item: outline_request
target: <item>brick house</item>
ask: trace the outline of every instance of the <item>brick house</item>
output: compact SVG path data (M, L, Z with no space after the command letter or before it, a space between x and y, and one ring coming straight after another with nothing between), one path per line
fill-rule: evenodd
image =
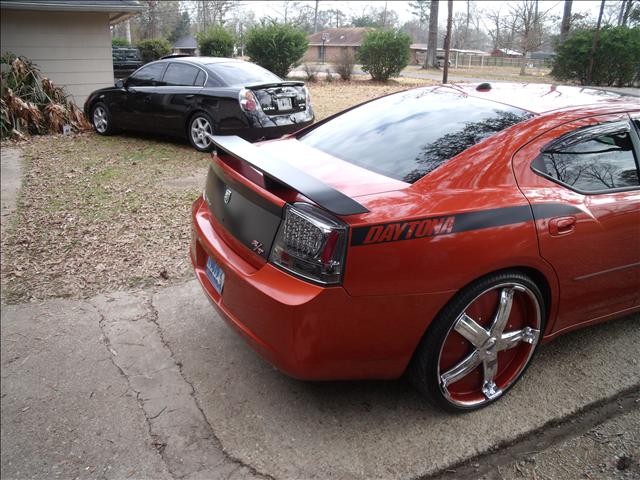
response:
M308 40L309 44L308 49L303 58L304 62L315 62L319 61L332 62L339 62L344 51L349 51L354 54L361 45L363 40L364 34L372 28L348 27L344 28L333 28L324 30L308 36Z

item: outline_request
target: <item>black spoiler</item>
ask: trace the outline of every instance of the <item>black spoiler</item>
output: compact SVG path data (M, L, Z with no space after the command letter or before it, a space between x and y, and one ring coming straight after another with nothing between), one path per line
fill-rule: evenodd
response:
M351 198L316 178L274 157L252 144L237 136L220 136L208 135L215 145L217 149L247 163L274 181L294 190L309 198L318 205L337 215L349 215L365 213L370 211Z
M245 88L251 89L270 88L274 87L293 86L303 86L305 85L303 81L282 81L278 82L261 83L247 84Z

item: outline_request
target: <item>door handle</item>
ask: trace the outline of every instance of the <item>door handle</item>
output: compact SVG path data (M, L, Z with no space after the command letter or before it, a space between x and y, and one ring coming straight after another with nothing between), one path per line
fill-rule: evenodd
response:
M549 231L552 236L559 236L568 234L574 231L576 220L574 216L570 216L568 217L560 217L554 218L549 221Z
M187 99L191 99L194 98L195 95L193 94L188 94L190 95L185 95L186 100Z
M149 103L151 102L151 98L150 96L146 96L145 98L144 96L144 101L145 103Z

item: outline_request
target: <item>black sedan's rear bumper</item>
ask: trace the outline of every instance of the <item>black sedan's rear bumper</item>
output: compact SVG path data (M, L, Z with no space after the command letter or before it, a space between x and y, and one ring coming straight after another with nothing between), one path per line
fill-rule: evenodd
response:
M240 128L220 129L219 134L222 135L236 135L248 141L253 142L263 140L274 139L297 131L313 123L313 117L311 120L304 122L268 127Z

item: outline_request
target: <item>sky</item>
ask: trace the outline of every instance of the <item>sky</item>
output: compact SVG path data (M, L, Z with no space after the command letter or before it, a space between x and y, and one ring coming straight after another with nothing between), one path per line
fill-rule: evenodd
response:
M350 15L359 15L369 7L384 7L387 2L387 9L392 9L397 12L401 23L411 20L413 16L410 12L409 1L403 0L371 0L367 1L359 0L321 0L318 7L322 10L339 9ZM242 2L243 8L253 10L258 18L265 15L276 16L282 9L282 2L278 1L254 0L246 0ZM597 16L601 0L579 0L573 2L573 12L579 12L588 11ZM480 0L475 2L478 8L484 10L490 10L507 9L509 3L515 3L511 1L498 1ZM563 0L541 0L539 5L541 9L547 10L551 9L551 13L561 17L563 9ZM447 11L447 2L441 1L439 8L439 20L446 21ZM453 11L466 11L466 2L462 0L453 1ZM300 4L305 4L315 7L315 0L300 1Z

